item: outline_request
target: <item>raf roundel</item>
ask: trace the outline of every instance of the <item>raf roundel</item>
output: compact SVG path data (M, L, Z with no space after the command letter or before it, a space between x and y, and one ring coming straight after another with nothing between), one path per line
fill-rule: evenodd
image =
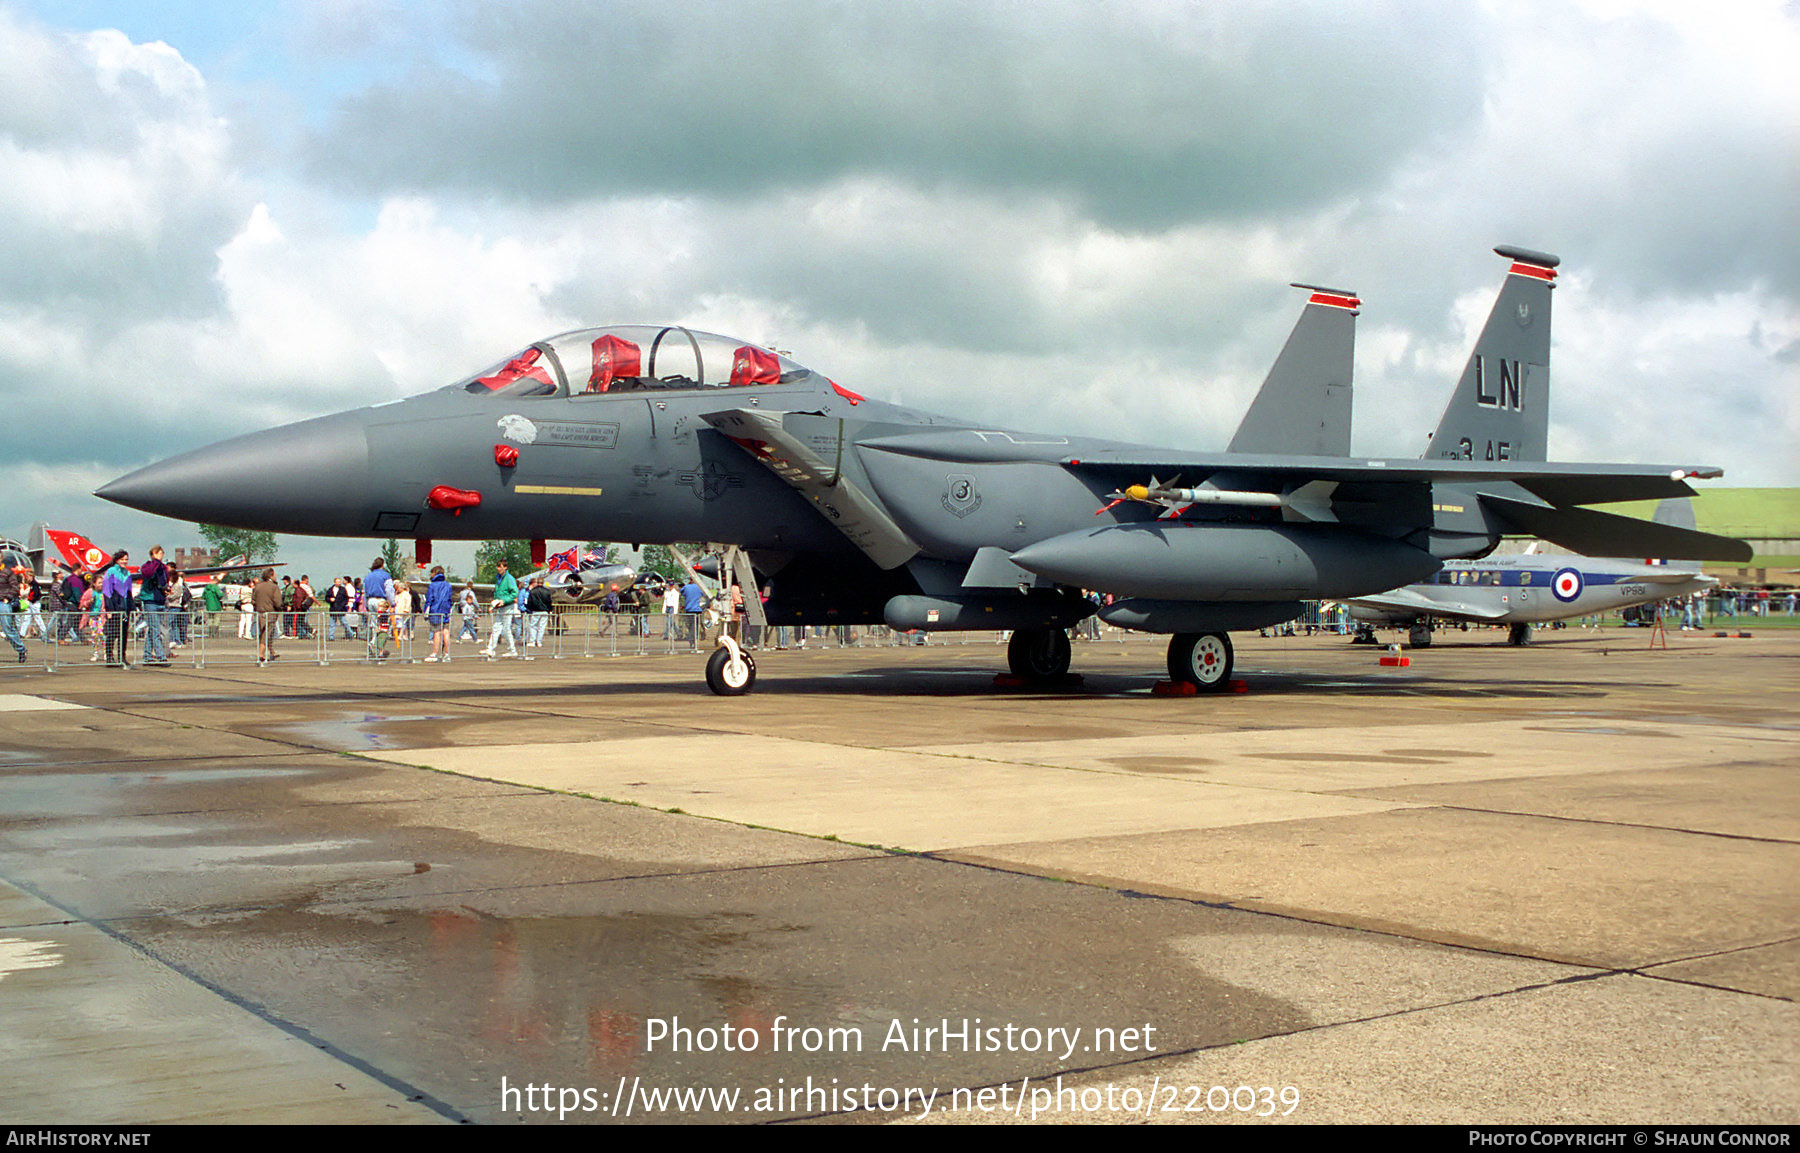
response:
M1583 582L1581 574L1573 568L1566 568L1559 571L1554 575L1551 587L1553 595L1561 602L1572 602L1579 597L1583 589Z

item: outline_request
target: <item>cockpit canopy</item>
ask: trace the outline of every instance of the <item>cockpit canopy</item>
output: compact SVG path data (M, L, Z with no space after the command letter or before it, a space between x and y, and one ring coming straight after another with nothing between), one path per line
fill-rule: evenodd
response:
M539 341L513 357L450 387L479 395L494 394L518 397L604 395L637 391L762 386L793 383L812 376L811 371L770 350L728 337L671 326L625 326L573 331Z

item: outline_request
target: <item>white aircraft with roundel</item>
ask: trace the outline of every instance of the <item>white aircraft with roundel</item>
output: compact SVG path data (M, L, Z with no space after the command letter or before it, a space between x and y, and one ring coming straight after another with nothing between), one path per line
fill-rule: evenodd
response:
M1373 626L1408 627L1411 647L1428 647L1435 621L1510 626L1508 641L1516 646L1530 643L1532 625L1597 614L1689 595L1718 585L1717 579L1702 574L1696 566L1650 561L1641 562L1528 552L1467 562L1450 562L1428 580L1385 593L1348 600L1360 639L1371 639ZM1694 520L1689 500L1668 500L1660 505L1654 522L1692 529Z

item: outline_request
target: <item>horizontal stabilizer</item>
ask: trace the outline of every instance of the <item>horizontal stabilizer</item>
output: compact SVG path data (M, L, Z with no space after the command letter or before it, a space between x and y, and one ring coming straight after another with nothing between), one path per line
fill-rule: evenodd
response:
M1520 534L1539 537L1586 555L1601 557L1653 557L1748 563L1754 554L1749 543L1732 538L1581 508L1560 508L1483 494L1480 501Z

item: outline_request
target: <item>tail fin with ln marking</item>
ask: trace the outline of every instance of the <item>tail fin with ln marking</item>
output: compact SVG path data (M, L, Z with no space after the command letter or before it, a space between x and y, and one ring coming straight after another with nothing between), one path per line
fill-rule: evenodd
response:
M1424 455L1426 459L1546 461L1547 447L1551 298L1559 257L1512 246L1498 246L1493 251L1513 261L1499 295Z

